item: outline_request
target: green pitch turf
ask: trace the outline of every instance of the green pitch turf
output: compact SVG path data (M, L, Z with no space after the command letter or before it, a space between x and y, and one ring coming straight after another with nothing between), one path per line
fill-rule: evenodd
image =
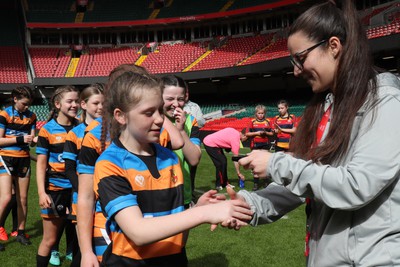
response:
M212 233L209 229L209 225L203 225L191 230L186 248L190 267L264 267L268 266L275 267L293 266L300 267L305 266L305 259L303 255L304 245L305 221L304 206L302 206L288 214L288 218L279 220L273 224L254 227L247 226L239 231L230 230L219 227ZM14 236L4 243L7 249L0 253L0 266L15 267L35 266L37 249L42 237L42 223L39 210L35 174L35 163L32 161L32 175L29 196L29 206L26 230L31 237L32 245L24 246L16 242ZM196 179L196 194L212 189L215 183L215 169L207 153L203 150L202 158L197 170ZM235 190L238 190L238 181L234 170L233 163L228 160L230 183L236 186ZM65 235L59 244L62 256L62 266L69 266L70 262L65 259ZM247 179L245 186L247 190L251 190L253 186L252 179L249 171L243 171ZM11 230L11 214L6 223L7 232ZM247 153L248 149L244 148L242 153ZM230 160L231 154L226 154Z

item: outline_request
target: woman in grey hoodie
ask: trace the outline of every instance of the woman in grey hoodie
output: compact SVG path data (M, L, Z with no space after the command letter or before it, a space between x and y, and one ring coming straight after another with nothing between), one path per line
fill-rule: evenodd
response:
M311 86L314 96L305 111L291 145L291 153L280 153L271 154L265 151L254 151L238 162L259 177L271 177L274 182L264 190L254 192L240 191L237 196L246 199L255 213L250 224L254 225L272 222L305 202L307 206L307 242L306 247L307 265L316 267L333 266L400 266L400 146L399 142L400 124L395 120L400 111L400 81L390 73L378 73L373 66L366 35L352 1L346 0L342 4L331 1L313 6L299 17L291 27L288 40L288 45L294 68L294 75L305 79Z

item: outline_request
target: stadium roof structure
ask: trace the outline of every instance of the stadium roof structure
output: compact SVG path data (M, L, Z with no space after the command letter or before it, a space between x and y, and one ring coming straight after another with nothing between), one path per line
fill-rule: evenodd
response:
M28 15L25 19L25 32L28 36L31 31L58 31L62 32L97 31L101 29L108 31L116 31L120 29L135 28L146 30L160 28L173 28L179 25L203 25L207 23L221 23L244 19L258 15L265 16L279 12L289 12L293 10L300 11L316 1L286 0L282 1L272 0L268 1L264 0L247 1L243 0L229 1L216 1L212 0L202 1L177 0L171 1L164 0L165 5L172 2L182 4L184 2L188 5L192 5L192 10L196 10L196 3L215 2L225 3L232 2L238 5L224 10L220 9L215 12L190 14L170 17L166 15L150 19L120 20L76 22L57 21L46 21L45 16L39 16L34 19ZM246 80L246 86L254 90L264 90L268 88L281 89L296 88L304 88L308 86L292 76L292 67L287 56L252 64L232 67L175 73L182 77L190 83L193 90L205 93L209 90L235 91L243 90L243 84ZM400 68L400 34L398 33L377 38L369 39L376 63L380 67L397 72ZM45 87L50 88L65 84L85 85L94 82L105 82L108 77L79 77L43 78L33 77L32 82L27 85L34 87ZM54 12L55 2L50 0L27 0L20 3L49 3L49 8L47 13ZM103 0L93 0L92 3L116 3L127 3L128 0L117 0L113 1ZM0 91L9 90L12 84L0 84ZM154 2L152 1L138 0L137 2ZM56 1L60 2L69 3L76 1ZM29 11L34 13L34 4Z

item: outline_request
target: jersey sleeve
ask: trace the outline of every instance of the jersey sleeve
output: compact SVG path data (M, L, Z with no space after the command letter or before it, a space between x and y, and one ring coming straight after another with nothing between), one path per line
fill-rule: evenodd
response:
M138 205L137 200L137 196L133 192L131 185L127 179L124 175L123 171L117 166L106 160L100 160L96 167L96 172L94 176L95 189L103 211L105 212L108 219L112 217L121 210L128 207Z
M41 128L38 135L38 139L36 149L36 153L39 154L43 154L47 155L49 151L49 139L48 134L49 134L45 128Z
M78 152L77 144L78 138L74 132L72 131L70 131L67 136L66 141L64 145L63 159L67 159L76 161L77 160Z
M7 119L8 115L4 110L0 112L0 129L5 129L7 124Z
M194 144L199 146L201 145L200 134L200 129L198 125L197 121L194 117L192 124L192 127L190 133L190 141Z
M88 132L83 139L82 144L82 146L78 157L79 161L77 170L79 174L94 174L94 168L96 161L100 155L99 150L100 152L100 147L101 145L99 140L90 132Z

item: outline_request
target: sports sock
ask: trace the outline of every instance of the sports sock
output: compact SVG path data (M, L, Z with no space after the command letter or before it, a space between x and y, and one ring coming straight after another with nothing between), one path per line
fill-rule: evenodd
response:
M50 259L50 255L48 256L42 256L37 254L36 257L36 262L37 262L36 266L39 267L47 267Z

